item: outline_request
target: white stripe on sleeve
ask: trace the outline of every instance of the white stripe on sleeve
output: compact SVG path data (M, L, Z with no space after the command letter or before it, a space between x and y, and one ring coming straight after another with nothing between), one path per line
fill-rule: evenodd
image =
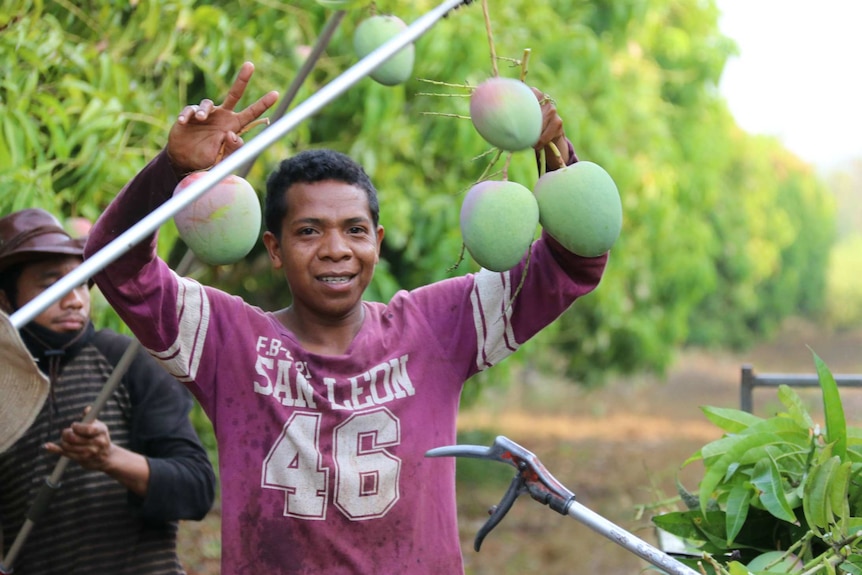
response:
M175 377L184 384L195 380L200 363L210 317L210 307L208 298L202 285L191 279L178 277L178 286L176 308L178 327L177 339L163 352L148 351Z
M477 335L477 366L480 371L498 363L516 351L520 346L515 340L511 322L512 307L511 302L511 278L509 272L499 273L483 269L474 276L474 284L471 294L474 322Z

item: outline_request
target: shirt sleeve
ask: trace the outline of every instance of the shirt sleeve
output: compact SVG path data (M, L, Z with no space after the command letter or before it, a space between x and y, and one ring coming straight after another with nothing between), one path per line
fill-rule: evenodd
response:
M211 508L215 497L215 473L206 451L189 418L193 403L191 394L143 350L139 350L123 379L123 384L128 388L131 400L131 419L130 450L146 456L150 471L147 495L143 498L130 492L129 501L143 519L154 522L187 519L198 520L203 518ZM123 352L131 340L104 329L101 339L103 350L109 357Z
M154 231L92 277L106 299L147 349L161 351L176 339L178 328L176 321L178 278L157 255L157 231ZM179 181L164 151L159 154L128 183L97 220L90 232L84 251L84 258L90 258L170 198Z
M215 497L215 474L205 449L191 423L189 416L193 404L190 392L172 377L147 354L143 351L138 358L149 367L135 373L136 382L131 385L134 414L132 426L133 448L147 457L150 469L150 479L146 497L142 499L130 494L133 504L139 503L141 516L149 520L202 519L211 508Z

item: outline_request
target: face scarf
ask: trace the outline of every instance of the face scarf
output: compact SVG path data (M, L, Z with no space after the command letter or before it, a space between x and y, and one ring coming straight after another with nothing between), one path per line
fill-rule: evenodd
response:
M59 333L32 322L20 330L21 337L28 349L35 359L40 370L47 375L50 381L50 394L53 405L55 386L64 365L78 353L82 347L90 341L96 332L91 321L78 332L66 333Z

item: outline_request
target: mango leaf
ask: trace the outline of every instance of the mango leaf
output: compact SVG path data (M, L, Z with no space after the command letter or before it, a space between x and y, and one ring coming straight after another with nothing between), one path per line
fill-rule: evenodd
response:
M848 488L848 502L850 505L852 515L857 516L862 515L862 475L862 464L852 462L851 467L850 482Z
M829 505L831 512L835 519L840 525L845 526L849 520L850 516L850 512L848 496L848 490L850 482L851 465L848 461L838 466L835 471L828 491Z
M788 411L788 415L799 425L808 429L814 428L815 424L808 411L798 394L789 386L781 384L777 392L779 399Z
M728 545L732 545L736 537L742 528L747 517L750 503L751 487L751 483L745 482L734 486L729 495L726 504L726 525L727 541Z
M680 512L672 512L652 517L653 522L658 528L698 545L698 548L712 554L724 554L728 548L725 537L725 514L720 511L710 511L704 515L698 509Z
M862 555L855 553L851 553L840 566L845 573L852 575L862 575Z
M825 418L826 422L826 436L828 442L834 444L833 453L843 460L846 456L847 436L847 429L845 416L839 393L837 384L831 372L819 356L812 350L822 391Z
M733 561L728 564L728 570L731 575L750 575L750 574L746 566L736 561Z
M756 448L762 448L766 445L780 442L780 437L773 433L759 433L752 435L735 436L726 439L733 439L724 452L713 464L707 467L699 488L699 495L701 511L706 511L707 503L712 496L716 488L722 480L727 480L726 476L730 467L736 464L750 451Z
M795 522L796 518L786 499L783 488L782 478L777 466L772 458L766 458L759 461L755 466L751 481L760 492L759 497L760 501L771 514L778 518L791 523Z
M721 429L729 433L738 433L743 431L752 425L762 420L762 418L741 410L726 408L707 406L702 406L701 410L705 415L707 419Z
M693 522L694 526L700 535L698 539L704 540L705 544L701 548L706 551L715 554L728 548L726 537L726 513L719 511L709 511L702 517L693 516Z
M726 453L741 437L755 435L763 433L776 434L776 439L764 441L762 446L777 443L782 443L782 440L790 441L799 446L807 449L809 441L809 429L788 418L773 417L768 419L763 419L753 424L741 433L726 435L703 446L700 451L705 466L709 466ZM760 452L749 453L746 459L740 459L740 462L746 461L755 462L765 455Z
M674 511L652 517L652 522L659 528L680 538L698 541L702 540L701 534L695 527L692 520L692 513L700 513L687 511Z
M704 458L702 449L699 449L691 455L682 463L681 467L685 467L693 462L703 460Z
M803 501L803 513L808 524L818 535L829 526L831 520L830 491L832 477L840 464L840 460L836 455L823 462L814 465L805 482Z

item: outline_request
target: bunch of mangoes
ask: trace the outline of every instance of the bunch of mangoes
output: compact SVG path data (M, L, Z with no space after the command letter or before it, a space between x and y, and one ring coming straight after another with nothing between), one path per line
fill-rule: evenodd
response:
M531 244L538 224L570 252L585 257L595 257L608 252L620 235L622 224L622 206L617 186L609 174L599 165L587 160L542 174L531 191L518 183L506 181L481 181L468 190L461 209L460 222L464 244L475 261L484 268L494 271L509 270L524 257ZM541 107L534 92L523 81L493 76L476 87L471 95L470 108L471 119L478 133L490 144L504 151L513 152L530 149L538 142L542 127Z

